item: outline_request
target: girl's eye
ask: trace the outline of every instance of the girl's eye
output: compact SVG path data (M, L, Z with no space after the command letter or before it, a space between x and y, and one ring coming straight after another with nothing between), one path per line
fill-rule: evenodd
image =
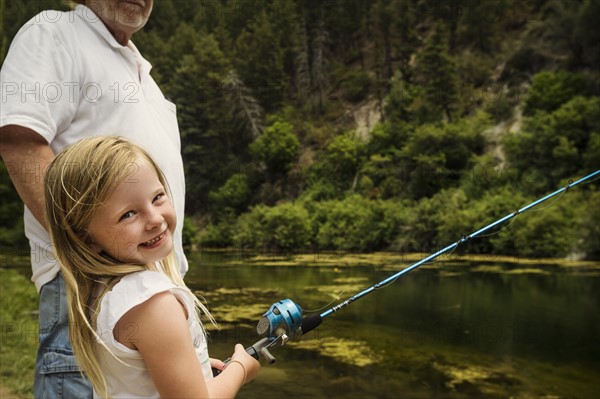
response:
M153 202L155 202L163 198L166 195L163 193L158 194L154 199Z
M127 219L133 216L134 214L134 212L133 211L129 211L125 213L124 213L119 220L119 221Z

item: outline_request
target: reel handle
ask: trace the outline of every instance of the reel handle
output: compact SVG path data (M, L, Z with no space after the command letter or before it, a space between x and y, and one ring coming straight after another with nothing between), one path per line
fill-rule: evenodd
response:
M261 354L269 364L273 364L276 360L274 356L269 352L268 347L273 345L274 341L270 341L268 337L265 337L258 341L252 345L245 349L246 353L258 360ZM214 368L212 368L213 375L215 377L221 373L221 371ZM224 360L225 366L232 360L229 358Z

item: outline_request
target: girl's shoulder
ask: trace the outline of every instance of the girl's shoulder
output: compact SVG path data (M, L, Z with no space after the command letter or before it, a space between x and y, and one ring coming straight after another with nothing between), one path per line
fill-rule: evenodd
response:
M136 272L125 275L120 280L111 290L107 292L107 296L110 292L125 293L133 290L147 293L151 293L153 289L163 289L169 287L176 287L176 285L170 280L168 276L161 272L150 270L144 270L142 271Z
M145 302L158 293L169 292L182 299L186 302L186 291L176 285L163 273L156 271L145 270L138 272L132 273L122 277L118 283L102 297L98 314L98 326L115 326L122 316L134 307Z

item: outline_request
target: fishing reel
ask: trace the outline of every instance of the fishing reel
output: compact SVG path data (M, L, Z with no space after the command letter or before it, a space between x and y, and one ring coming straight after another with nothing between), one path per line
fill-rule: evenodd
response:
M274 346L283 345L290 340L302 335L302 308L289 299L283 299L273 304L266 313L264 313L257 325L256 330L259 336L264 337L246 350L250 355L258 359L261 354L269 364L273 364L275 359L269 351L269 348Z
M289 299L284 299L273 304L267 312L262 317L258 323L256 329L259 336L267 337L272 340L282 336L286 336L285 340L301 335L302 311L301 307Z
M258 335L264 337L250 347L246 348L246 352L257 359L259 359L259 355L266 359L269 364L273 364L276 360L268 349L275 346L282 346L290 340L297 338L320 325L322 321L321 315L317 314L302 318L302 308L289 299L283 299L273 304L266 313L264 313L258 323L256 328Z
M269 348L276 346L282 346L290 340L297 338L320 325L322 321L321 315L317 314L302 318L302 308L289 299L283 299L273 304L266 313L263 314L257 325L256 330L261 339L246 349L247 353L258 360L261 355L269 364L273 364L276 360L274 356L270 353ZM218 375L219 371L213 368L213 374ZM226 359L224 363L229 363L231 359Z

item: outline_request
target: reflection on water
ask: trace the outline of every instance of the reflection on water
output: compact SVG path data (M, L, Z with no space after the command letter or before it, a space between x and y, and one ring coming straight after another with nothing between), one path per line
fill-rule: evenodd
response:
M326 319L320 327L297 341L271 351L278 361L274 366L263 366L258 378L240 393L240 398L272 398L286 396L293 398L383 398L387 397L438 398L594 398L600 389L600 279L598 266L582 268L527 264L478 264L474 262L430 264L404 276L389 287L376 291ZM298 266L298 260L247 264L242 258L230 263L223 255L210 256L205 253L190 256L191 269L186 278L189 285L205 298L221 329L211 331L211 355L226 359L236 342L247 346L258 339L253 327L273 302L289 297L303 308L305 313L321 312L392 274L402 267L355 266Z

